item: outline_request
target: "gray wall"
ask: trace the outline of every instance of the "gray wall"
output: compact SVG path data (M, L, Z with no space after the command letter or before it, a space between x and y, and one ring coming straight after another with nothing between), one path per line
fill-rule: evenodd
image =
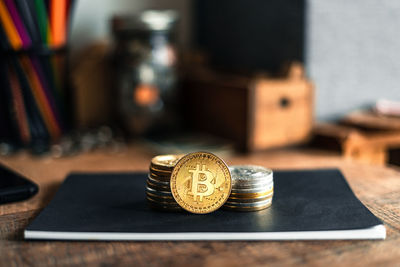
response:
M400 99L400 0L308 0L308 12L306 54L307 73L316 84L316 110L318 119L329 119L336 118L352 110L372 104L379 98ZM90 0L78 0L76 12L72 30L71 40L73 53L94 40L109 38L109 19L113 14L137 12L147 8L173 8L179 10L182 15L179 32L179 41L181 45L186 46L190 39L190 0L104 0L100 1Z
M308 7L307 52L307 65L308 73L316 85L316 110L318 119L331 119L342 115L352 110L373 104L378 98L400 99L400 1L394 0L309 0Z

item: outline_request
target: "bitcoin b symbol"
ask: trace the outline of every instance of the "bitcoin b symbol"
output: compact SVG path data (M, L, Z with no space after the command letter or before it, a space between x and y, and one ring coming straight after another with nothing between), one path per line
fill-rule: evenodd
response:
M213 183L212 183L214 179L213 175L210 171L206 170L206 166L204 165L203 164L201 170L199 164L197 164L195 170L189 170L189 171L192 175L191 190L190 194L193 195L195 201L199 196L199 201L202 202L203 198L203 197L212 195L214 192L215 188Z
M203 214L213 212L222 206L228 200L231 190L232 182L229 168L223 160L212 154L207 152L195 152L186 155L181 158L173 169L171 176L170 186L173 197L180 207L190 212L198 214Z

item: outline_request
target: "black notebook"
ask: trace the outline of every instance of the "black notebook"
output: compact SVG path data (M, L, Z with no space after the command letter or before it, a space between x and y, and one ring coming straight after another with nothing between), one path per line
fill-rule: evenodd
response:
M340 171L332 168L322 170L288 171L275 171L274 176L274 194L272 206L264 210L253 212L236 212L221 209L209 214L199 215L186 212L165 212L153 210L148 206L145 197L145 189L146 173L72 174L68 176L51 202L33 221L24 232L26 239L82 240L318 240L341 239L384 239L386 235L385 228L380 220L371 213L354 195Z

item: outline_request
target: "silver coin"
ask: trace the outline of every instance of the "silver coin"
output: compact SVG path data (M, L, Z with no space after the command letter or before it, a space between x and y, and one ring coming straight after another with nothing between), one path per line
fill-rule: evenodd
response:
M273 175L273 174L272 170L261 166L251 165L237 165L233 166L230 166L229 168L231 172L232 177L236 180L242 180L246 181L250 179L252 180L259 179L263 179L266 177Z
M232 187L241 186L252 184L263 183L267 183L273 180L273 174L272 170L260 166L248 165L237 165L229 167L231 173L232 179Z
M231 188L236 189L250 189L266 187L266 188L271 187L272 184L273 186L273 182L271 179L270 181L251 184L242 184L238 185L237 183L234 187Z
M232 207L238 207L243 208L250 207L248 208L254 207L258 207L266 205L270 205L268 204L272 203L272 198L270 198L263 201L251 203L243 203L231 202L227 201L224 205Z
M272 198L273 194L272 192L271 194L257 198L228 198L227 202L230 203L257 203L262 202L271 198Z
M272 190L273 190L273 183L272 183L267 186L258 187L250 188L232 188L231 191L233 193L245 194L252 193L261 193L266 192Z
M250 185L238 187L231 188L234 189L238 189L236 190L245 189L255 189L268 188L272 188L274 184L275 183L272 182L263 184L255 185Z
M251 212L258 211L266 209L271 206L271 203L269 204L256 207L234 207L226 205L225 204L222 208L225 210L229 210L237 212Z
M234 195L230 195L230 198L229 196L228 201L235 201L239 202L243 200L244 201L249 200L249 202L251 202L250 200L255 200L253 201L262 200L268 197L272 197L273 196L273 192L268 193L270 194L262 195L257 195L253 197L253 196Z
M235 186L246 186L251 185L264 184L268 183L273 182L273 178L272 176L268 176L261 179L255 179L249 178L245 180L243 179L240 180L236 179L232 179L234 187Z
M268 196L273 195L273 190L267 190L269 191L265 191L256 193L230 193L232 194L228 197L230 198L235 199L259 199Z

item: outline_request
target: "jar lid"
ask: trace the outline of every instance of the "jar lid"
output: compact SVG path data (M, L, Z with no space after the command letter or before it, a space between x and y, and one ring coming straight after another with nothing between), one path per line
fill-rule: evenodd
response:
M173 10L147 10L139 14L133 15L118 15L113 17L112 22L112 27L114 32L139 31L147 30L152 31L163 31L171 29L171 28L176 21L178 16L177 12Z

